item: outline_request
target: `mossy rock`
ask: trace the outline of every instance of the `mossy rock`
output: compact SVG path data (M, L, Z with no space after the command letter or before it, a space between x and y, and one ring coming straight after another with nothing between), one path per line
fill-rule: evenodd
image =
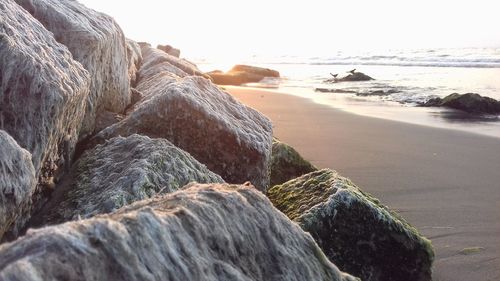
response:
M273 139L272 151L271 166L271 171L270 186L281 184L285 182L303 175L317 170L317 168L307 161L292 147L285 143L281 142L277 139Z
M342 270L357 276L366 281L382 280L386 281L397 280L431 280L431 270L434 254L431 242L419 234L417 230L409 224L395 212L380 204L378 200L361 190L348 179L341 176L333 170L323 169L303 176L280 185L275 186L268 190L268 196L275 206L312 235L328 257Z

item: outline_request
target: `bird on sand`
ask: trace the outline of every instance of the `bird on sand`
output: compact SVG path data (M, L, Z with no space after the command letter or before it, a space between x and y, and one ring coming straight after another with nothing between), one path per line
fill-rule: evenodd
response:
M350 72L348 73L354 74L356 70L357 69L353 69L347 72Z
M330 75L334 77L335 78L337 78L338 74L339 73L335 74L330 73Z

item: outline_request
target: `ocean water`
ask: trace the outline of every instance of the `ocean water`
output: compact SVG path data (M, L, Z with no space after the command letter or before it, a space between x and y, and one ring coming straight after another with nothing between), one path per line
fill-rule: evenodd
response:
M278 79L268 79L260 83L248 85L304 97L316 102L357 114L428 126L466 131L500 138L500 116L477 117L446 109L417 107L417 103L422 103L433 97L443 97L453 93L476 93L500 100L500 48L469 48L467 49L440 49L398 50L349 53L351 52L336 51L329 55L319 57L301 56L283 56L275 57L255 56L244 58L237 62L224 63L207 60L197 60L198 66L205 71L217 69L228 70L232 64L241 63L271 68L280 71L282 77ZM331 73L347 76L347 71L354 69L376 79L372 81L356 82L325 83L325 79L331 78ZM326 93L315 91L316 88L334 89L336 93Z

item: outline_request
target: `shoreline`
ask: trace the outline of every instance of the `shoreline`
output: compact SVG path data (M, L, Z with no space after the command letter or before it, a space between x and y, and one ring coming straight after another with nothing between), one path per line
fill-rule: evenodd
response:
M371 99L364 97L352 97L341 94L319 93L312 91L299 91L287 88L281 89L275 89L262 87L232 86L225 86L223 87L238 89L248 89L288 95L305 99L317 104L327 106L333 109L365 117L404 123L414 125L447 130L452 130L500 139L500 116L496 118L491 118L476 116L457 110L446 108L434 107L402 106L398 103L391 101L386 101Z
M377 197L382 203L399 212L425 236L432 240L436 253L434 268L434 280L496 280L500 278L500 185L500 143L497 138L451 129L444 129L358 115L316 103L308 99L286 94L252 88L224 87L237 99L263 113L273 121L275 136L294 147L308 160L320 168L331 168L348 177L361 188Z

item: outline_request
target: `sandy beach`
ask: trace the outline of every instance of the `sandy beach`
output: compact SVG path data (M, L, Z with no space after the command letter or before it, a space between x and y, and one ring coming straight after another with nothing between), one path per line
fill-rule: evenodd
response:
M262 112L273 121L275 136L293 146L307 159L320 168L331 168L350 178L363 189L379 198L381 202L399 212L423 234L432 241L436 254L434 265L434 281L500 280L500 139L458 131L427 127L356 115L314 103L306 99L264 90L235 87L226 87L227 91L244 103Z

